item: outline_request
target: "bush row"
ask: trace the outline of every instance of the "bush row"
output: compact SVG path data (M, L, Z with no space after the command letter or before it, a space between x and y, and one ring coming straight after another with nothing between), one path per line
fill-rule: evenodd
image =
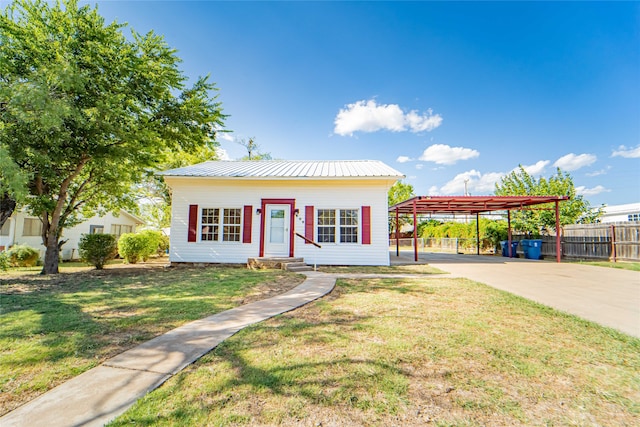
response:
M141 260L146 261L151 255L164 253L169 247L169 238L160 231L152 230L145 230L137 233L128 233L122 234L116 243L115 236L102 234L84 235L79 243L79 250L81 258L83 261L93 264L97 269L101 269L106 261L114 257L118 254L128 263L136 263ZM102 237L95 236L112 236L112 240Z
M40 255L38 250L25 244L18 244L13 246L6 251L0 253L0 270L5 270L10 267L31 267L36 265Z
M145 230L138 233L124 233L117 241L115 236L110 234L83 234L79 240L78 247L81 260L93 265L98 269L102 269L106 263L118 254L128 263L135 263L141 260L146 261L151 255L164 253L169 247L169 238L160 231L150 230ZM25 244L16 244L6 251L0 253L0 270L5 270L11 267L28 267L37 265L40 251Z

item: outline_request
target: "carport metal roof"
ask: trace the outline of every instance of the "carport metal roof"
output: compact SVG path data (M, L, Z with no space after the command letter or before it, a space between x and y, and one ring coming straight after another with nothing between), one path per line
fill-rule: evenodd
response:
M432 213L442 213L473 214L516 209L522 209L530 206L561 201L570 199L568 196L417 196L390 207L388 211L403 214L414 214L414 201L417 214Z
M508 236L509 256L512 256L510 217L510 210L521 209L540 204L555 203L556 231L560 228L559 217L559 202L570 199L568 196L418 196L389 207L389 212L395 212L396 220L396 251L399 255L399 235L398 218L399 214L413 214L414 230L416 229L417 215L429 213L442 213L475 214L478 219L480 213L506 210L508 219ZM559 263L561 256L560 233L556 233L556 258ZM417 236L414 232L414 260L418 261L417 244ZM479 228L477 234L479 256ZM479 227L479 220L475 226Z

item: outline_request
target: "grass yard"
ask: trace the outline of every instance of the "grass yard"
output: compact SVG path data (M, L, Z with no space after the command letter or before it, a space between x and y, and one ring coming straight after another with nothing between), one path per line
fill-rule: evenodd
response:
M0 273L0 415L67 380L101 363L106 359L153 337L186 323L248 302L284 292L302 282L305 276L272 270L251 271L243 268L219 267L165 269L159 264L127 265L113 266L101 271L75 266L61 269L62 273L56 276L39 276L36 271Z
M635 271L640 271L640 262L629 262L621 261L617 262L601 261L579 261L580 264L590 265L604 267L621 269Z
M426 264L409 264L405 265L377 266L322 266L318 268L318 271L329 273L348 273L377 274L448 274L448 273L439 269Z
M431 425L437 426L588 425L640 426L640 340L465 279L426 278L422 279L378 279L340 280L334 292L319 301L243 330L140 401L110 426L148 425L199 426L256 425L352 426Z

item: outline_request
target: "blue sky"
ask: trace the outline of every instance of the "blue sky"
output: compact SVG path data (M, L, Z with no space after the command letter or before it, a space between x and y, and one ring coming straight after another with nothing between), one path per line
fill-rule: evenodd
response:
M98 2L100 13L110 21L128 22L137 32L155 31L179 52L184 72L191 77L209 74L217 86L231 132L220 141L228 158L241 158L245 150L231 139L255 138L261 149L280 159L379 159L403 172L418 194L463 194L465 181L471 195L492 194L495 181L521 164L536 177L553 175L556 165L571 174L578 189L593 205L640 202L640 3L411 2L197 2Z

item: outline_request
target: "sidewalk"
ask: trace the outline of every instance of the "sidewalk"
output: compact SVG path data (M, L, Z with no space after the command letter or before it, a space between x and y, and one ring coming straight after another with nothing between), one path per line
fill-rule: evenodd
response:
M66 382L0 418L1 427L20 426L45 426L49 427L76 426L102 426L124 412L140 398L157 387L214 348L221 342L248 326L302 306L327 294L334 288L336 279L334 275L308 272L306 280L299 286L281 295L235 308L182 326L107 360L102 364Z

